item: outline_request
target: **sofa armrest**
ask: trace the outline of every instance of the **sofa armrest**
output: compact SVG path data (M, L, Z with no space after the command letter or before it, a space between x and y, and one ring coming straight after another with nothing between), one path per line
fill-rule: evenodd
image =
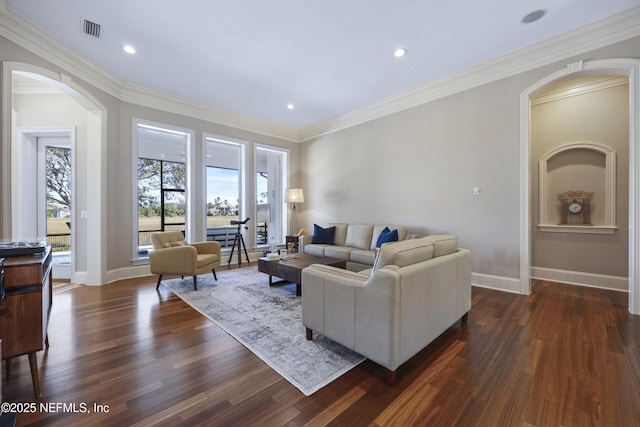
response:
M318 276L330 277L339 280L345 280L350 285L362 286L369 277L363 275L358 272L351 271L336 267L322 264L313 264L302 271L304 275L305 271L311 274Z
M349 348L354 349L355 341L355 306L356 290L364 286L368 278L353 272L329 266L315 264L302 270L302 320L305 327L324 335Z
M300 253L304 253L304 246L308 244L311 244L313 240L313 235L312 235L304 234L306 235L302 235L298 236L298 252Z

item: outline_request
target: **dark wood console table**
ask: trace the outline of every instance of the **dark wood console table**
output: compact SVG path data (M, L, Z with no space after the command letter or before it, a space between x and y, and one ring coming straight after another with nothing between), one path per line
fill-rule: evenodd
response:
M9 379L11 370L11 359L18 356L28 354L34 391L37 398L41 395L40 391L36 352L41 350L48 344L47 331L52 303L51 248L47 246L44 252L32 255L5 257L4 261L6 297L0 305L0 338L2 338L2 359L5 360L7 379Z

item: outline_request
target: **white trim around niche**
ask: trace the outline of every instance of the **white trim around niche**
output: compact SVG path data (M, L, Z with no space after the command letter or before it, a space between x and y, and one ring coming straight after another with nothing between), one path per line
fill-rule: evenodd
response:
M538 229L543 232L558 232L592 234L614 234L617 229L615 222L616 214L616 152L610 147L604 144L593 142L578 142L565 144L555 148L543 156L539 161L539 220ZM605 223L600 225L592 226L564 225L550 224L547 214L548 210L547 185L547 162L556 155L563 152L577 149L589 150L599 152L605 155L606 170L605 175Z

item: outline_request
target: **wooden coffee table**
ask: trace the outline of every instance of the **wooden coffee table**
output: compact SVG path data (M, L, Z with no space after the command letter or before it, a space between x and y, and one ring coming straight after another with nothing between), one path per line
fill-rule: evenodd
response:
M313 264L321 264L333 266L344 269L346 269L346 260L337 259L337 258L324 257L302 253L297 253L291 258L286 260L270 261L265 258L258 258L258 271L269 275L269 286L273 285L272 277L274 276L296 284L296 295L301 296L301 275L303 269Z

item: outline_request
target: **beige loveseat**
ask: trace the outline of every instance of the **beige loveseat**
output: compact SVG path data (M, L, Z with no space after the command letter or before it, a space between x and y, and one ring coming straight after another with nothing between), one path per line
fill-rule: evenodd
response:
M471 306L471 254L469 250L457 248L457 240L454 236L442 235L406 240L401 242L385 244L381 247L373 269L359 273L316 264L304 269L302 273L302 319L307 331L307 339L312 339L313 330L370 359L387 369L387 383L394 384L398 367L425 347L460 319L464 321Z
M347 270L358 271L372 267L374 263L376 244L381 232L387 227L391 230L397 230L398 236L398 242L414 236L408 234L404 226L336 223L330 223L328 227L335 227L335 234L333 244L324 244L312 243L314 239L314 235L300 235L298 244L300 252L321 256L343 259L347 261Z

